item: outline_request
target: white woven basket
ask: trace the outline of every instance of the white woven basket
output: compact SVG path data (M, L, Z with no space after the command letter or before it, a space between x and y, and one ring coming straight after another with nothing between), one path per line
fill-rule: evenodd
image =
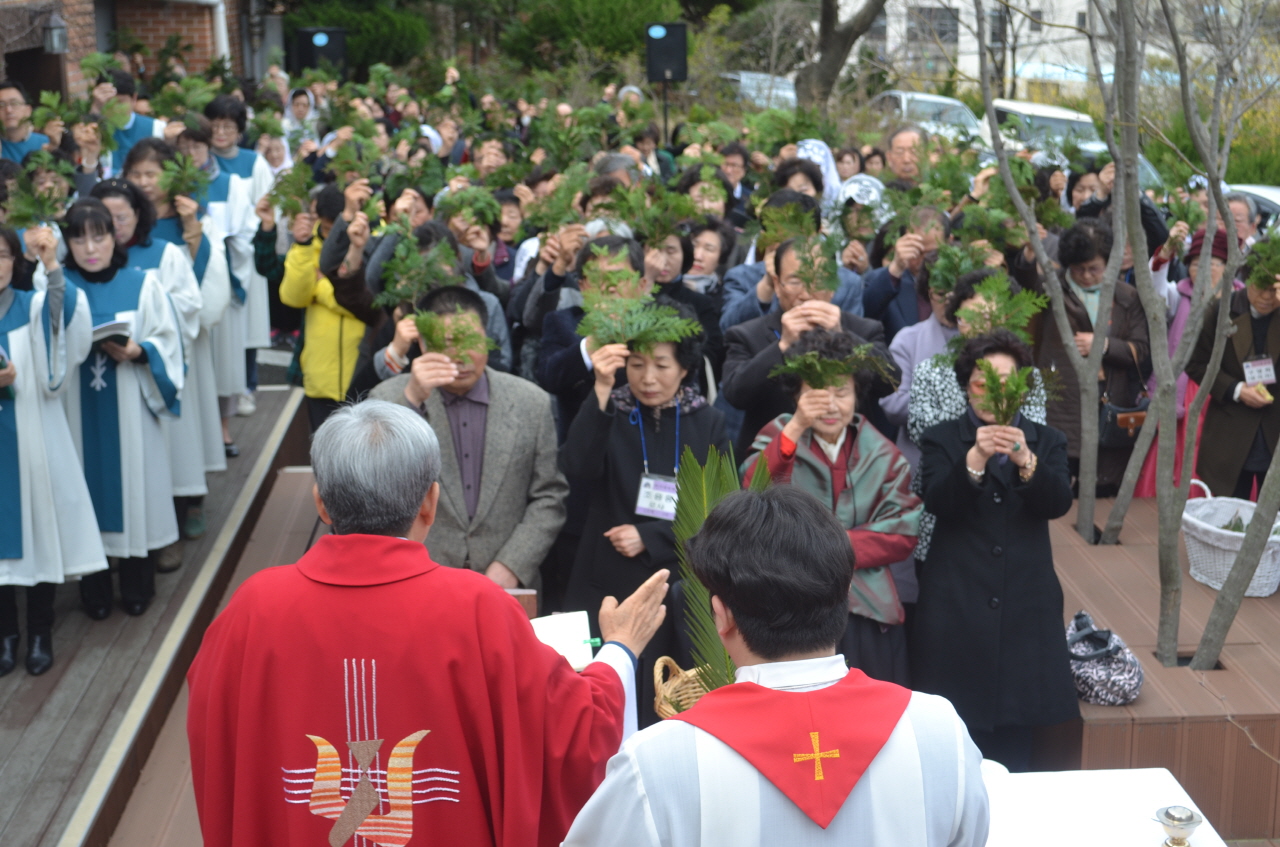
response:
M1237 513L1247 526L1253 515L1255 504L1249 501L1226 497L1212 497L1206 486L1197 479L1192 482L1204 488L1207 497L1188 500L1185 505L1182 526L1191 574L1194 579L1219 591L1229 573L1245 537L1244 533L1222 529ZM1258 567L1245 595L1251 597L1265 597L1274 594L1280 586L1280 537L1273 536L1268 539Z

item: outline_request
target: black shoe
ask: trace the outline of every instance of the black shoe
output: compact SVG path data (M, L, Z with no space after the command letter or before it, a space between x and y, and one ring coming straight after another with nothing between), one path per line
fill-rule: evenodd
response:
M127 615L136 617L144 614L149 606L150 600L146 599L143 600L122 600L122 606Z
M226 458L234 458L240 456L240 451L237 445L233 442L224 442L224 449Z
M98 621L104 620L111 615L112 609L110 603L91 603L85 602L82 604L86 614L93 620Z
M0 641L0 678L13 671L16 665L16 657L20 636L16 634L3 637Z
M29 648L25 664L28 672L31 676L38 676L48 671L53 666L52 638L51 633L29 633Z

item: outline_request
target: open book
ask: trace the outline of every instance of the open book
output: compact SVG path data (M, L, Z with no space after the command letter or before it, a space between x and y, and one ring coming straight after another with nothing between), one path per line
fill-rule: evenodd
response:
M110 341L120 345L125 345L131 336L131 329L129 321L113 320L93 327L92 334L92 340L94 344L105 341Z
M588 614L584 611L577 611L534 618L530 622L538 639L551 647L565 657L576 671L581 671L592 661L597 640L593 640L590 633Z

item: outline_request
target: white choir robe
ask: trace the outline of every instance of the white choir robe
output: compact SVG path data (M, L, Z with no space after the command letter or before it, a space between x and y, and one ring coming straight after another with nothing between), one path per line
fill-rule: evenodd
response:
M233 240L231 257L231 273L239 280L245 295L243 306L244 310L245 346L249 348L270 348L270 326L269 299L265 277L257 272L253 262L252 237L257 228L257 220L252 211L259 199L269 192L276 180L266 159L252 150L237 147L237 156L233 159L217 156L217 163L222 171L230 174L233 190L242 190L247 200L249 224L247 230L238 230L228 227L223 230Z
M981 756L951 704L941 697L913 692L903 716L828 826L823 829L743 757L714 736L682 720L665 720L630 737L608 764L606 778L577 817L563 844L567 847L763 847L854 845L858 847L984 847L990 811L980 770ZM841 655L827 658L763 664L738 669L737 680L788 691L816 690L837 683L848 671Z
M215 372L212 336L227 311L231 298L230 279L225 250L220 248L223 238L214 221L207 214L202 221L205 234L212 248L200 279L200 285L203 305L199 314L199 332L191 349L183 407L183 419L190 414L198 426L198 433L193 430L184 442L188 448L199 443L206 473L226 470L226 459L221 427L218 387Z
M86 299L73 285L66 290L60 314L50 314L44 291L13 291L14 300L5 314L0 314L0 347L16 368L16 380L12 387L13 399L0 398L0 430L13 430L0 441L0 498L6 505L0 516L0 584L31 586L41 582L52 583L106 569L107 562L93 507L62 402L68 376L89 353L91 333L90 310Z
M245 350L250 347L269 346L269 316L267 322L267 343L260 345L250 343L251 306L255 277L264 300L266 296L266 279L256 272L252 239L257 229L258 221L249 194L253 182L236 178L224 166L225 160L218 158L220 173L213 179L205 199L208 216L217 232L225 265L229 275L230 298L221 320L211 327L211 337L217 393L221 397L236 397L247 391Z
M116 319L129 322L131 339L144 348L148 360L117 363L104 353L93 349L84 363L68 376L67 408L68 420L85 472L105 550L109 556L141 558L178 540L178 528L173 506L172 480L160 417L177 413L185 378L182 332L172 300L155 272L125 267L108 283L89 283L73 270L64 273L87 296L94 326Z

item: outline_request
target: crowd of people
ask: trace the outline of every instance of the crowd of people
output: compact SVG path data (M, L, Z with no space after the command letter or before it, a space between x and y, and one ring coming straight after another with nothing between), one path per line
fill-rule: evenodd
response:
M1111 250L1115 165L1028 149L1013 161L1015 177L1035 204L1051 267L1041 265L1000 178L971 151L910 125L891 127L879 146L833 148L820 138L745 134L717 121L679 124L669 139L656 129L640 89L609 87L598 105L513 101L465 89L453 70L443 90L421 93L383 67L362 87L313 72L292 81L276 68L255 88L222 76L149 91L118 55L81 101L51 108L15 82L0 82L0 357L0 484L8 488L0 539L0 676L15 669L20 652L16 586L26 587L29 673L50 668L55 585L76 578L85 613L100 621L119 603L131 616L145 613L160 574L180 566L183 541L203 534L206 478L238 457L227 421L254 412L257 349L291 348L313 433L347 405L382 400L408 409L431 427L440 450L427 551L437 564L479 572L502 588L537 588L543 613L587 610L595 636L608 637L600 607L677 568L674 480L682 462L733 451L747 487L756 473L813 496L841 527L855 558L837 652L868 676L948 698L984 754L1018 770L1030 766L1031 730L1076 714L1047 524L1068 511L1081 471L1081 397L1067 350L1090 351L1096 331L1106 333L1100 383L1107 404L1135 408L1152 379L1147 317L1132 281L1135 262L1150 264L1176 346L1192 309L1200 254L1209 249L1215 283L1226 264L1227 242L1143 198L1145 243L1131 244L1103 328L1099 293ZM1230 306L1238 331L1210 388L1199 471L1215 491L1249 497L1268 468L1280 425L1259 365L1280 357L1276 286L1238 283ZM682 614L671 614L636 653L640 727L656 722L653 665L664 654L691 663ZM1116 492L1133 443L1117 436L1099 449L1098 494ZM1211 358L1211 321L1179 385L1180 417ZM1238 234L1249 246L1262 236L1252 199L1229 195ZM360 494L334 486L318 494L331 515L350 512ZM1061 281L1069 334L1044 309L1050 276Z

